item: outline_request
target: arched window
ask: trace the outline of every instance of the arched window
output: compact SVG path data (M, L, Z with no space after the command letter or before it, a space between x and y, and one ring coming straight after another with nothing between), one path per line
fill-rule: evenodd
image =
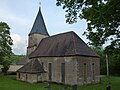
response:
M47 64L50 66L48 66L49 74L49 80L52 80L52 63Z
M61 80L64 84L65 80L65 63L61 63Z
M86 82L87 80L87 65L88 64L84 63L83 70L84 81Z
M92 77L94 81L95 79L95 66L93 62L92 64Z

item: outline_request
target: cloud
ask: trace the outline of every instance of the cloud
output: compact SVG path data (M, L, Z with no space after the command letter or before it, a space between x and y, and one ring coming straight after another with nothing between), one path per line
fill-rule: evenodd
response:
M11 36L13 40L13 44L12 49L13 49L13 53L21 55L19 54L26 54L27 41L27 37L25 36L21 36L17 34L12 34Z
M24 18L23 20L23 18L12 13L7 13L5 12L6 10L4 12L2 11L4 10L0 10L0 13L1 11L2 13L1 12L0 15L1 20L6 20L11 22L14 23L22 25L28 25L30 21Z
M29 19L25 18L24 18L20 15L17 14L13 11L11 9L9 6L9 4L8 6L6 1L6 3L4 2L0 2L0 7L1 5L0 12L0 18L1 20L10 21L10 22L22 25L26 25L30 22Z

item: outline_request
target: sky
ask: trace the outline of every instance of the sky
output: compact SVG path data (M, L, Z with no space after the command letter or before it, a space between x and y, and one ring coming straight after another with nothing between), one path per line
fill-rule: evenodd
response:
M73 24L67 24L65 20L65 11L60 7L56 6L56 0L0 0L0 21L5 22L8 24L11 29L10 30L11 36L13 40L13 44L12 49L13 53L17 54L18 55L25 55L26 53L27 44L28 40L28 35L31 30L32 27L39 9L39 2L41 2L41 10L46 26L48 32L51 36L57 34L70 31L74 31L77 35L79 35L81 39L82 39L87 43L88 41L85 36L82 35L83 33L86 29L87 25L85 20L81 20L79 19L77 23Z

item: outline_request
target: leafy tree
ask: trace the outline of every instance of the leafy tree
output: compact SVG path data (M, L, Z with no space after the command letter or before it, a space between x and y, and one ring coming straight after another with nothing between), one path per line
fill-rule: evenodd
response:
M92 49L99 55L100 59L100 74L105 75L106 73L106 63L105 58L104 49L101 47L97 47L91 46Z
M109 62L109 66L110 74L113 75L120 75L120 48L115 48L111 46L107 46L105 50L105 53L107 53Z
M13 64L15 64L24 59L22 58L25 58L25 55L18 55L12 54L9 59L11 61L12 61Z
M10 30L9 32L10 28L5 22L0 22L0 64L3 65L2 71L3 71L5 75L6 73L9 68L10 63L8 58L9 58L12 53L12 50L10 46L10 45L14 44L12 42L12 40L10 36Z
M56 0L57 2L57 6L62 6L66 13L65 18L66 16L66 22L70 24L76 23L78 19L85 19L87 22L87 29L84 33L83 35L86 35L87 39L91 40L90 41L89 44L92 45L97 52L100 56L101 70L102 72L100 73L105 74L106 67L105 64L105 54L108 54L109 63L110 71L111 74L120 74L119 72L120 70L120 16L119 18L120 12L120 0ZM98 48L100 47L107 42L108 41L112 44L108 45L105 49Z
M62 6L64 10L65 10L67 14L65 15L66 19L66 22L71 24L77 22L78 19L86 19L87 23L87 29L84 33L87 37L91 42L88 42L92 45L97 46L102 46L105 42L109 40L111 42L111 46L113 46L119 48L120 48L120 17L119 18L120 12L120 0L56 0L57 2L57 6Z
M108 55L109 67L110 75L120 75L120 49L115 49L117 48L111 49L112 48L106 49L101 48L103 47L95 47L91 46L91 47L95 52L96 50L96 52L100 57L100 73L106 75L107 71L106 73L106 53Z

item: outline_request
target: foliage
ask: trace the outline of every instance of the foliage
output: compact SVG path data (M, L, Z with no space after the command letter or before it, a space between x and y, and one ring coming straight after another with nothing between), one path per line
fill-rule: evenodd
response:
M9 59L11 61L12 61L13 64L15 64L21 60L26 56L24 55L18 55L12 54Z
M10 45L14 44L12 42L12 40L10 36L10 30L9 32L10 28L5 22L0 22L0 64L3 65L2 71L5 73L6 73L9 67L10 63L8 58L9 58L12 52L12 50L10 46Z
M108 46L107 46L105 50L106 51L104 52L108 54L109 66L110 70L110 74L115 75L120 75L120 48L116 48Z
M106 49L101 48L103 47L92 47L94 46L90 47L95 51L96 51L96 52L100 57L100 71L103 76L103 74L106 75L106 53L108 55L109 67L110 75L120 75L120 71L119 73L120 69L120 49L119 48L115 49L117 48L112 49L108 47L106 47Z
M105 42L109 40L111 42L111 46L118 47L120 48L120 17L119 18L120 12L120 0L57 0L57 6L61 6L61 4L63 8L66 12L67 13L65 17L66 17L66 22L71 24L77 22L77 18L86 19L87 23L87 31L85 32L84 33L90 41L91 41L90 44L96 46L102 46Z
M101 47L95 47L91 46L92 49L99 55L100 59L100 73L101 75L105 75L106 73L106 63L105 58L104 49Z
M24 82L18 81L15 79L15 76L0 76L0 89L3 90L48 90L45 88L43 88L47 85L44 83L32 84ZM88 85L78 86L78 90L106 90L107 82L107 78L103 76L101 79L101 83L100 84ZM120 82L120 77L110 77L111 85L111 90L118 90L119 87L120 89L120 84L119 86ZM61 90L63 87L63 85L55 84L53 84L51 85L52 89L50 90Z
M8 68L9 69L11 61L10 61L8 57L4 57L4 60L2 61L3 69L2 67L2 71L6 76L7 72Z
M93 46L95 50L100 56L101 73L104 74L105 74L106 70L105 59L105 54L109 55L108 56L109 62L110 73L113 74L118 74L120 75L120 39L120 16L119 18L120 12L120 0L56 0L57 2L57 6L62 6L64 10L65 10L67 14L66 15L66 22L70 24L77 22L78 19L85 19L87 22L87 29L84 33L83 35L86 35L88 40L90 40L89 44ZM108 41L112 44L108 45L105 49L100 48L101 46L107 42Z

